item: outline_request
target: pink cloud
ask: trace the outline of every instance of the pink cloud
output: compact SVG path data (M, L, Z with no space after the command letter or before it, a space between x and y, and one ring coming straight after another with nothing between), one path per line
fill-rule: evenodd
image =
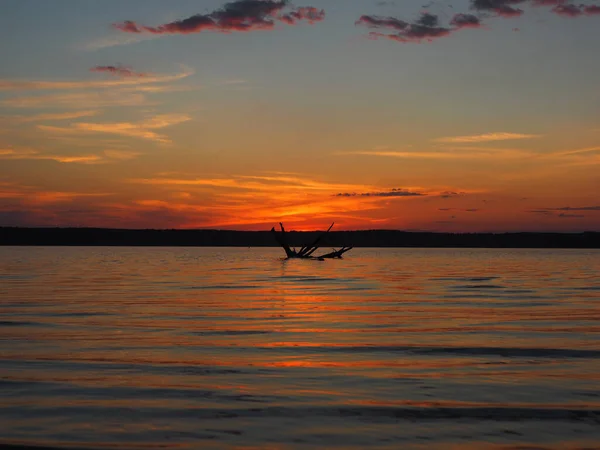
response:
M299 7L284 14L284 10L288 5L288 0L236 0L225 4L222 8L207 14L196 14L185 19L179 20L154 27L145 26L129 20L119 23L113 24L113 27L121 31L129 33L176 34L189 34L207 31L212 31L228 33L233 32L242 32L273 29L276 22L280 22L293 25L300 21L306 21L312 24L323 20L326 12L313 7Z

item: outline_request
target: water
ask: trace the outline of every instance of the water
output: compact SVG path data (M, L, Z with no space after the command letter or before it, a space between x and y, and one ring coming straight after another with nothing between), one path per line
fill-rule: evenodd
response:
M353 249L343 261L280 261L281 249L131 248L22 248L0 247L0 443L87 448L309 449L320 448L359 449L553 449L600 448L600 251L594 250Z

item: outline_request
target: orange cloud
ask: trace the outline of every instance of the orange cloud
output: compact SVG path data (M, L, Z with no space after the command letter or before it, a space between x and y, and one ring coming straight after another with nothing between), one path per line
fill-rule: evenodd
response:
M47 154L31 149L21 149L17 150L10 148L0 149L0 159L21 160L46 160L64 163L99 164L121 160L126 160L133 159L142 153L122 150L105 150L102 155L95 154L77 155L63 155Z
M75 119L85 117L89 117L98 114L98 111L94 110L88 110L84 111L80 111L61 113L55 113L37 114L29 116L9 116L5 119L11 120L18 123L34 122L47 121L55 121Z
M465 151L462 149L453 149L451 148L445 151L409 151L364 151L342 152L335 153L341 155L358 155L369 156L388 157L408 159L500 159L518 158L527 157L531 157L533 153L517 149L486 149L476 148Z
M445 137L434 139L434 142L447 143L474 143L498 141L509 140L530 139L543 137L540 135L500 132L495 132L493 133L489 133L477 135L456 136L452 137Z
M101 162L103 158L97 155L78 155L74 156L68 155L59 155L43 154L35 150L27 149L20 150L8 149L0 149L0 159L11 159L16 160L20 159L33 160L50 160L63 163L72 163L93 164Z
M74 134L81 133L104 133L151 140L159 143L166 144L171 142L167 136L157 133L153 130L164 128L191 120L191 116L180 114L163 114L138 123L125 122L111 123L74 123L69 127L56 127L52 126L38 125L38 129L54 133Z
M119 106L143 106L148 104L146 97L143 93L119 90L113 91L105 91L75 92L56 94L29 96L21 96L4 99L0 103L1 105L14 108L46 108L50 107L54 108L58 107L67 108L81 108L81 104L91 108L97 108Z
M7 90L11 91L20 90L65 90L82 89L105 88L128 86L141 84L164 83L177 81L189 77L195 73L190 68L184 67L182 72L171 75L157 75L142 77L132 77L113 80L94 80L72 81L50 81L38 80L34 81L12 80L0 80L0 90Z

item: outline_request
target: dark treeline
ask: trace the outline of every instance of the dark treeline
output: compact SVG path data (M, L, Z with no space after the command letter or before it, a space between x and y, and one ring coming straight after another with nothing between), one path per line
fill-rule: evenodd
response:
M0 227L0 245L81 246L219 246L262 247L279 246L270 231L191 230L139 230L84 228L30 228ZM600 232L567 233L450 233L411 232L388 230L366 230L364 231L342 231L330 232L322 243L321 247L476 247L499 248L600 248ZM290 245L300 247L315 239L322 232L299 232L289 231L287 237Z

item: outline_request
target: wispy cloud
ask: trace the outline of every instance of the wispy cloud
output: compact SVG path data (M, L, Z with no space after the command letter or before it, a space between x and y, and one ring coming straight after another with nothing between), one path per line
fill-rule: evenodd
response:
M540 135L503 132L494 132L492 133L488 133L476 135L445 137L434 139L434 142L447 143L476 143L498 141L511 140L530 139L543 137Z
M275 175L255 176L241 175L225 178L174 178L164 177L141 179L131 179L132 182L137 183L154 185L177 186L200 186L258 191L265 191L272 192L276 189L288 190L332 192L342 190L360 190L369 189L369 186L356 184L334 183L323 182L309 178L303 178L295 176Z
M142 25L130 20L113 24L114 28L123 32L136 34L145 33L157 35L164 34L184 34L199 33L205 31L213 31L226 33L235 32L246 32L258 30L273 30L276 22L293 25L301 21L312 23L322 21L326 15L324 10L311 7L301 7L288 10L289 2L285 0L236 0L225 4L222 8L207 14L197 14L184 19L153 27Z
M439 211L453 211L466 212L470 212L472 213L481 211L481 209L477 208L468 208L464 209L458 208L438 208Z
M420 192L416 192L395 188L388 191L373 192L351 193L338 193L334 195L337 197L386 197L390 198L399 197L412 197L428 195Z
M121 77L146 77L150 74L135 71L131 68L119 65L108 65L106 66L96 66L91 68L90 71L93 72L107 73L108 74Z
M17 150L8 148L10 149L0 149L0 159L25 160L50 160L63 163L70 163L93 164L99 163L103 158L97 155L61 155L45 154L36 150L26 149Z
M107 123L74 123L69 127L58 127L42 125L38 125L38 128L44 131L55 133L68 134L91 133L104 133L151 140L159 143L166 144L171 142L169 138L165 135L157 133L155 130L161 129L191 120L190 116L182 114L162 114L154 117L148 120L136 123L127 122Z
M587 217L583 214L579 214L582 212L600 213L600 206L595 205L593 206L587 206L573 207L569 206L553 208L540 208L529 210L527 212L548 217L551 217L559 219L567 219L582 218Z
M126 150L120 150L113 149L109 150L104 150L104 154L107 158L115 160L128 160L135 159L143 153L139 152Z
M593 147L589 147L578 149L553 152L552 155L557 156L566 156L583 155L592 153L596 153L600 152L600 146L597 146Z
M19 96L5 99L0 102L1 105L14 108L68 108L79 109L83 105L92 108L99 108L119 106L129 107L136 106L143 106L148 104L147 98L143 93L131 92L120 90L111 91L109 90L101 91L79 92L69 92L56 94L29 96Z
M335 155L355 155L409 159L501 159L520 158L530 156L532 153L517 149L495 149L491 148L455 149L451 148L443 151L385 151L373 150L341 152L336 152Z
M6 116L2 119L17 123L38 122L50 121L54 121L69 120L93 116L97 115L99 111L95 110L88 110L84 111L79 111L60 113L55 113L37 114L26 116Z
M195 73L190 68L184 67L180 73L169 75L150 75L142 77L128 77L116 79L94 80L51 81L43 80L26 81L24 80L12 80L0 79L0 90L16 91L25 90L67 90L88 89L130 86L141 84L164 83L177 81L189 77Z
M107 197L114 194L105 192L97 192L57 191L52 191L42 190L33 186L27 186L15 183L0 184L0 198L7 199L13 199L18 200L23 204L31 205L40 204L48 204L69 202L81 198L96 198ZM6 208L0 206L0 211Z
M596 205L597 206L590 206L572 207L568 206L564 207L552 208L545 208L545 210L554 211L599 211L600 213L600 206Z
M9 160L40 160L53 161L61 163L88 164L100 164L119 161L129 160L138 157L142 153L122 150L106 150L101 154L60 155L41 152L33 149L24 149L0 148L0 159Z
M123 35L125 34L115 32L115 34L109 36L101 37L77 46L78 50L93 51L117 46L130 45L158 38L160 36L154 35L131 34Z

